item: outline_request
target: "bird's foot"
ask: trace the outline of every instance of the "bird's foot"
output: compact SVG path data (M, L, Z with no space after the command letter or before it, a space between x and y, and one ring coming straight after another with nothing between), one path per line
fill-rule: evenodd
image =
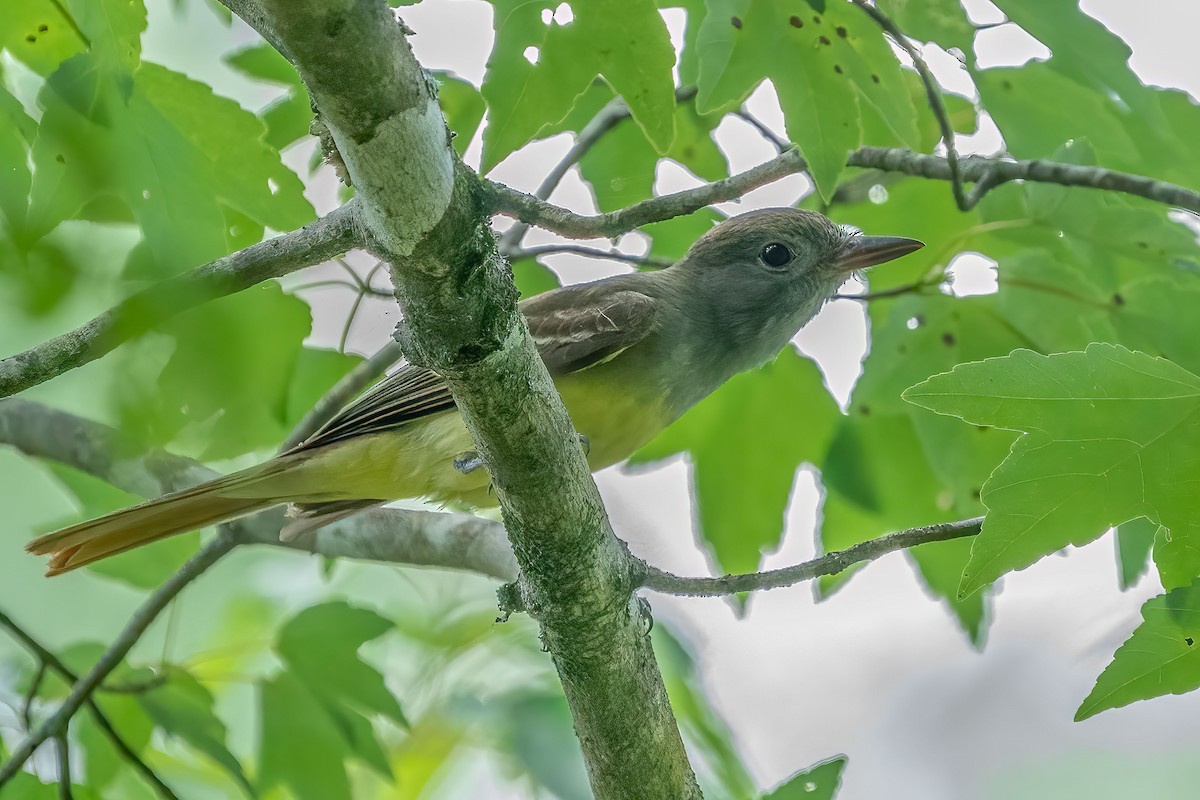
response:
M453 465L455 469L464 474L469 474L485 466L483 460L476 451L464 451L456 456L453 461Z
M590 439L586 435L582 434L577 434L580 443L586 456L590 455Z

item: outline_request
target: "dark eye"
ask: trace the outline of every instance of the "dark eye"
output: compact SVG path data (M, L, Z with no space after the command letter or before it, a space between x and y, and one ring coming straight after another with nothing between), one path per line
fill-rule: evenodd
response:
M780 268L792 261L793 255L789 248L782 244L778 243L772 243L765 246L760 254L761 260L768 266L774 268Z

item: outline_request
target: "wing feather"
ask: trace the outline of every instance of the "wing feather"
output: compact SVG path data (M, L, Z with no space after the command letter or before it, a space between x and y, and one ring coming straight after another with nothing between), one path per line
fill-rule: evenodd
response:
M586 369L611 358L640 341L652 330L655 322L655 301L640 292L620 288L609 282L598 282L552 291L523 302L521 306L540 354L552 377ZM373 386L348 405L312 436L292 451L312 449L366 434L388 431L455 407L453 397L444 382L433 371L410 365L405 365Z

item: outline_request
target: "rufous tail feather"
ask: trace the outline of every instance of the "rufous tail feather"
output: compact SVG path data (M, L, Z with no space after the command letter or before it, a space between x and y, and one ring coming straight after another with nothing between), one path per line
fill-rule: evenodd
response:
M50 555L47 576L54 576L121 552L177 534L238 518L284 502L289 499L271 496L269 481L287 466L276 460L94 519L37 537L26 545L26 550L35 555Z

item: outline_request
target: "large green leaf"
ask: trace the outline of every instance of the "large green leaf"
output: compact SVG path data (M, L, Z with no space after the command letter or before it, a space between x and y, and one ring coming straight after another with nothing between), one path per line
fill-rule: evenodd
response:
M840 786L841 776L848 760L843 756L822 762L792 776L768 794L762 800L833 800Z
M933 42L947 49L958 48L969 58L973 58L974 48L975 28L966 14L959 0L880 0L876 5L894 20L905 34L922 41Z
M1009 571L1024 568L1041 557L1069 545L1090 542L1112 526L1143 515L1169 528L1173 547L1160 554L1164 580L1172 587L1190 582L1191 564L1181 572L1171 569L1195 545L1191 536L1197 513L1194 488L1200 477L1196 455L1200 442L1200 378L1168 361L1107 344L1093 344L1084 351L1045 356L1021 349L1008 356L963 365L908 389L904 398L915 404L977 424L1024 431L1007 459L988 480L982 495L989 512L963 577L962 594L969 594Z
M369 610L353 607L337 600L306 608L284 625L275 647L287 670L261 684L262 721L260 791L285 782L301 800L335 800L352 797L344 761L353 756L387 778L391 776L391 767L366 715L380 714L405 727L407 722L396 699L386 687L381 674L357 657L359 647L393 629L392 623Z
M379 637L393 628L392 623L369 610L352 607L343 602L331 602L305 609L286 624L279 634L276 650L295 676L308 686L309 690L332 705L350 704L364 712L382 714L400 725L408 725L398 703L384 683L382 674L359 659L357 652L366 642Z
M804 462L815 463L824 454L840 414L815 365L789 347L771 364L733 378L683 416L635 456L635 464L658 460L682 452L689 453L693 467L693 490L698 510L699 532L720 570L743 572L756 570L764 551L778 546L796 469Z
M700 57L697 108L705 113L738 105L764 80L771 80L784 113L788 136L801 149L820 194L826 201L832 197L849 151L862 144L861 100L874 106L903 142L917 145L916 113L896 59L874 22L847 4L829 4L822 15L802 0L711 0L695 44Z
M571 6L575 18L567 24L542 21L560 5L556 0L494 0L495 40L482 90L488 105L489 124L484 132L482 166L485 172L531 140L545 125L561 121L571 110L575 100L599 74L625 99L635 120L658 152L666 152L674 137L672 68L675 55L663 20L653 0L600 0ZM536 48L536 63L531 63L526 53Z
M168 674L165 682L151 690L137 694L136 698L151 719L169 735L180 739L218 763L248 795L255 796L255 790L243 771L240 763L226 745L226 726L214 713L214 696L191 675L181 669L173 669Z
M85 49L79 33L69 22L61 5L53 0L1 0L0 5L0 47L40 75L49 75L64 61Z
M1076 720L1085 719L1107 709L1120 707L1136 701L1171 694L1182 694L1200 687L1200 580L1147 601L1142 608L1143 622L1116 652L1112 661L1099 677L1095 687L1076 712Z

